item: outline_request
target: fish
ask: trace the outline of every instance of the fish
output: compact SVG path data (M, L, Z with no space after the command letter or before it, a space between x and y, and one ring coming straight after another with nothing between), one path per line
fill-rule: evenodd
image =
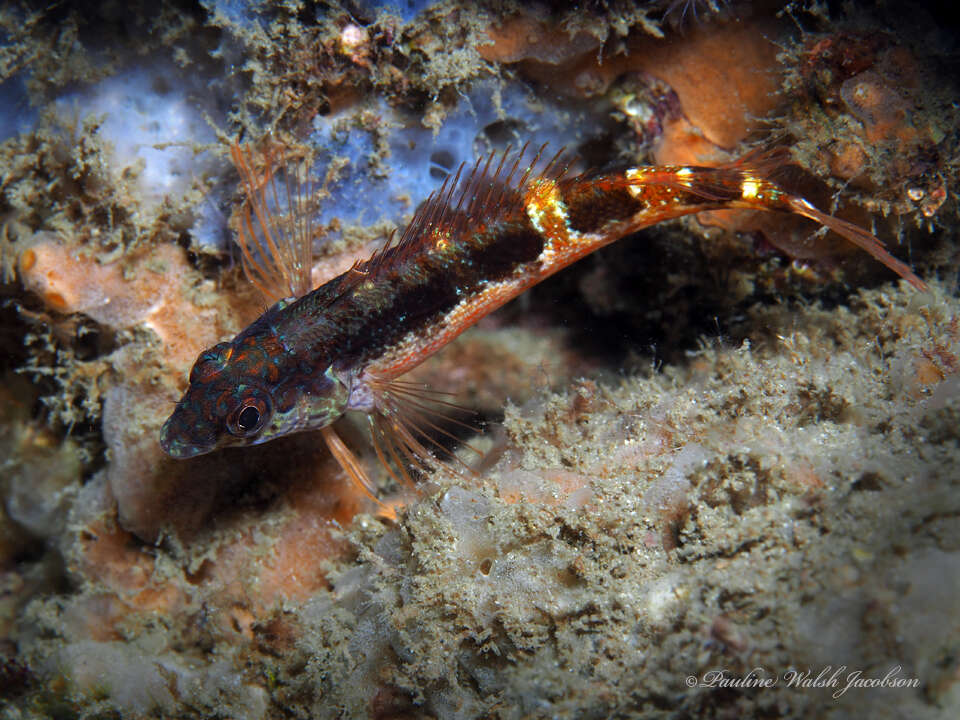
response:
M377 488L361 461L334 430L334 423L352 410L366 415L377 457L393 478L410 484L413 471L435 467L443 429L434 403L446 403L426 389L403 380L403 375L451 342L480 319L567 266L609 244L656 223L709 210L741 208L801 215L846 238L921 291L927 285L865 229L825 213L770 180L762 162L750 157L722 166L636 166L614 171L572 172L561 151L549 156L545 146L489 153L470 166L462 165L421 206L398 239L393 237L368 259L313 289L310 274L315 196L294 171L280 172L281 163L265 154L259 172L253 151L234 143L231 154L243 181L245 197L238 236L244 272L273 304L240 334L201 353L191 369L187 389L159 433L161 447L172 458L186 459L227 447L260 444L296 432L319 430L335 459L363 493L379 503Z

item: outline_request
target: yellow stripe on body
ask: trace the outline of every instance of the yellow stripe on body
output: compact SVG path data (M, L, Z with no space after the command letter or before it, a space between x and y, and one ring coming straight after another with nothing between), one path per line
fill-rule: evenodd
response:
M751 200L758 199L761 186L760 182L756 179L749 176L745 176L741 184L741 195L744 200Z
M646 166L642 167L633 167L626 170L624 176L631 183L627 189L633 197L643 200L652 205L666 206L672 203L682 203L685 199L674 193L673 189L662 181L663 176L673 176L672 183L681 186L690 187L691 183L690 177L695 173L691 168L680 166ZM652 183L645 183L646 179L651 175L659 177L661 181ZM660 197L650 197L655 194L652 188L657 188Z
M528 217L533 227L544 240L544 248L539 258L544 269L552 266L570 247L582 243L586 238L583 234L570 228L568 212L557 183L548 179L541 179L531 184L525 198L525 206Z

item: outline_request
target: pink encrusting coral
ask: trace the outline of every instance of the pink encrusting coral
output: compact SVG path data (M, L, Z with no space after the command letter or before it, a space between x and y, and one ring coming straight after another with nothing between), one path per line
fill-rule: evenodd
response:
M114 331L144 327L155 334L171 372L179 372L190 364L199 352L224 334L228 326L223 307L212 302L205 307L195 302L200 292L200 279L188 263L185 252L174 245L162 245L140 251L115 262L103 264L87 250L49 234L40 234L20 256L19 271L25 288L37 294L51 310L67 314L80 312Z
M115 377L102 377L104 438L113 458L107 472L125 526L144 537L155 537L164 523L171 521L170 513L163 510L163 497L180 494L195 483L175 483L182 470L166 464L157 449L154 435L173 396L182 383L185 370L201 350L218 340L236 322L230 305L215 296L188 262L182 248L166 245L142 249L118 261L103 264L81 249L51 235L37 237L20 256L19 269L25 286L39 296L50 309L61 313L82 313L114 332L148 331L146 338L120 346L112 355ZM192 519L187 525L196 526L204 517L205 504L195 492L192 501L182 503L181 509L189 509Z
M935 46L908 45L889 32L868 32L851 28L813 35L792 50L798 62L787 71L784 91L796 111L814 99L822 110L816 117L798 111L791 116L790 125L799 135L796 156L823 177L827 168L846 184L864 191L858 202L869 210L912 214L921 219L934 218L946 200L950 174L939 160L954 126L950 109L952 91L922 58L936 53Z

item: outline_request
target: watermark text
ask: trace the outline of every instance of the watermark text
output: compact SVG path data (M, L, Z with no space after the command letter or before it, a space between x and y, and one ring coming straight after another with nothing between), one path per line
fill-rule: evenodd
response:
M746 672L735 673L724 669L715 669L704 672L701 676L689 675L685 680L687 687L745 689L782 687L800 689L829 689L833 698L839 699L852 689L893 688L897 689L920 688L919 678L906 676L900 664L883 671L865 671L845 665L833 666L829 665L821 668L791 668L781 673L774 673L763 667L755 667Z

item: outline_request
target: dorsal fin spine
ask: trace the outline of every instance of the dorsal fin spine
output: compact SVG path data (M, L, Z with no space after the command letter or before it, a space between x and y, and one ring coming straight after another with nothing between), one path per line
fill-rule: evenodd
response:
M231 147L231 157L241 177L245 198L240 210L240 226L237 241L245 274L269 302L288 297L302 296L311 290L310 268L312 257L312 221L315 208L291 162L284 168L283 193L278 186L276 170L288 160L276 158L271 147L262 152L264 166L259 178L253 162L253 151L235 142Z

